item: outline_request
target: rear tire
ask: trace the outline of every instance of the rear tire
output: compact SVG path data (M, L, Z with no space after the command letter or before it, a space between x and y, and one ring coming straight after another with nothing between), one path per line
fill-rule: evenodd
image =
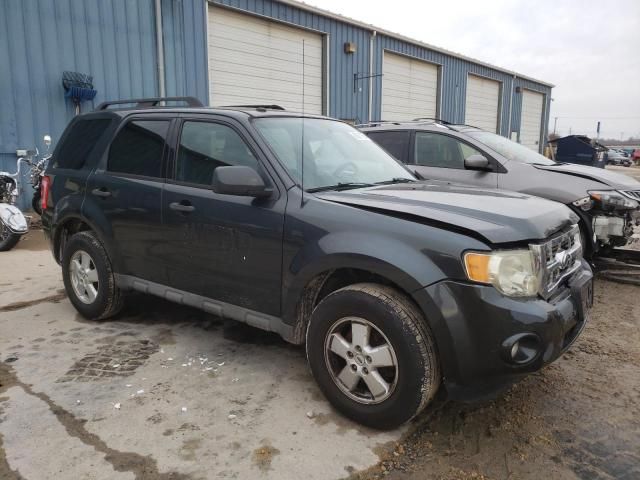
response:
M332 293L321 301L312 314L307 330L306 345L308 362L314 377L327 398L337 410L358 423L378 429L391 429L403 424L421 412L437 392L441 380L440 367L432 334L419 309L403 294L392 288L376 284L362 283L345 287Z
M12 250L11 249L19 242L21 235L11 232L4 224L0 222L0 252Z
M41 197L40 190L36 190L34 193L32 200L32 208L38 215L42 216L41 199Z
M79 313L86 318L92 320L99 320L106 319L115 315L122 309L124 303L123 292L116 286L114 274L111 263L106 251L93 232L84 231L73 235L65 245L61 261L64 285L69 299Z

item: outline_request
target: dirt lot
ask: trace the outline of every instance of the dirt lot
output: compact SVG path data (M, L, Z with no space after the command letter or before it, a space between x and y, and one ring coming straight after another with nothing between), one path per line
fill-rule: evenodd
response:
M640 479L640 295L640 287L597 281L593 317L583 335L569 352L556 363L513 387L506 395L485 405L470 406L450 402L438 405L412 434L381 465L356 478L425 479L541 479Z
M607 166L607 170L611 170L628 175L640 181L640 166L625 167L621 166Z
M14 250L0 258L0 477L4 479L80 479L331 478L416 480L421 479L640 479L640 287L597 281L593 318L571 351L556 363L519 384L498 399L478 406L438 400L407 429L382 433L361 428L335 414L321 396L307 370L302 350L288 345L276 337L150 297L133 296L126 311L114 321L97 324L80 319L62 293L60 275L38 231L33 233Z

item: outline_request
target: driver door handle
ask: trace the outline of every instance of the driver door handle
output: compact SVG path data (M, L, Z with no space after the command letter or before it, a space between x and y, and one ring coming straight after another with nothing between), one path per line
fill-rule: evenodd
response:
M187 213L193 212L196 208L188 201L184 200L180 202L173 202L169 204L170 209L178 212Z
M93 189L91 193L95 196L101 197L104 198L109 197L113 194L112 193L104 187L100 187L102 188L97 188Z

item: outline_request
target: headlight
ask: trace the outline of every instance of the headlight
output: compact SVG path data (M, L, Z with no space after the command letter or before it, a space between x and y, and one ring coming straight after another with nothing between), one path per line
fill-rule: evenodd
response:
M542 278L542 272L536 267L537 263L532 252L528 250L509 250L486 253L469 252L464 255L464 261L467 275L470 280L481 283L490 284L503 294L509 296L518 297L533 296L537 295L540 289Z
M638 202L628 198L616 191L612 190L606 191L588 191L590 197L597 206L604 210L629 209L635 209L639 206Z

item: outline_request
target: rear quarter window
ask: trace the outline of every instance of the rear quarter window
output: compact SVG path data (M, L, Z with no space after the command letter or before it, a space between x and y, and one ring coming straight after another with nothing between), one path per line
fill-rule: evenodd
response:
M65 134L61 143L55 153L53 159L53 168L66 169L82 169L91 155L96 145L102 137L108 128L112 120L103 118L101 119L94 119L78 120L69 127L69 131Z
M388 131L386 132L367 132L368 136L396 159L406 163L410 139L410 131Z

